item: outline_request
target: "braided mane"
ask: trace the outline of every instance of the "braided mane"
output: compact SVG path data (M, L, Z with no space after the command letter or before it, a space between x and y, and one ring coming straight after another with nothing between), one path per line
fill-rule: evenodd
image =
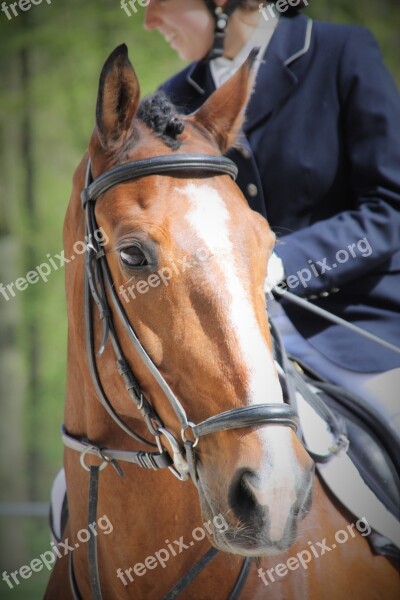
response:
M158 137L164 141L166 145L175 150L179 148L181 143L176 137L183 132L185 126L183 122L176 113L176 108L169 100L163 92L156 92L156 93L143 99L136 116L156 133Z

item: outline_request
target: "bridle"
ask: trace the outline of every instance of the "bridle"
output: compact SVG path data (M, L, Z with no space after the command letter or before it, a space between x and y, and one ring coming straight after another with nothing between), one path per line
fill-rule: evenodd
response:
M114 186L125 182L152 175L190 177L195 178L229 175L234 181L237 174L237 166L226 157L202 154L179 154L157 156L127 163L108 170L92 181L90 159L87 165L85 186L81 195L82 206L85 211L87 250L85 257L85 325L86 347L91 378L98 398L107 412L118 426L135 441L153 447L153 451L130 451L105 448L86 438L74 436L63 427L63 442L67 447L80 452L81 465L90 472L89 495L89 523L95 522L99 471L110 463L123 476L120 461L130 462L144 468L157 470L168 467L179 480L186 480L191 477L196 486L198 481L195 449L201 437L220 431L254 426L273 425L287 426L296 431L298 424L298 418L295 408L289 404L281 403L262 404L231 409L213 416L196 425L191 421L182 405L141 344L116 293L103 244L95 238L98 227L95 215L95 202L104 193ZM116 413L103 388L97 367L94 339L93 305L97 306L103 329L103 335L99 354L103 353L106 343L110 338L116 361L116 365L130 397L142 415L155 442L150 442L130 429ZM115 315L119 319L132 344L168 401L179 423L181 440L177 439L165 426L152 405L145 396L125 356L114 325ZM89 543L89 565L92 594L96 600L102 598L100 588L97 564L96 536L92 536L93 544ZM85 459L87 454L95 455L103 461L100 466L86 466ZM114 314L109 306L107 292L111 298ZM79 594L75 585L74 595L79 599ZM74 583L74 576L72 571L70 580ZM165 444L170 448L170 453L165 450ZM73 571L71 558L70 566Z
M255 405L232 409L211 417L198 424L192 424L182 405L141 344L128 318L115 289L103 245L95 239L98 228L95 216L95 201L110 188L118 184L151 175L183 175L187 177L201 177L227 174L235 179L238 167L229 159L222 156L195 154L158 156L132 162L110 169L91 182L90 162L88 163L85 188L81 194L82 204L86 214L86 237L88 241L85 261L85 316L86 344L92 380L101 403L116 423L131 437L137 441L158 447L160 453L139 453L144 467L159 468L169 466L177 477L184 480L191 476L196 485L197 475L193 450L198 443L200 437L223 430L268 424L285 425L297 430L298 418L293 407L285 403ZM98 308L103 327L103 337L99 354L103 351L109 336L115 355L118 371L123 378L129 395L141 413L156 444L152 444L129 429L115 412L102 387L96 365L94 345L92 299ZM115 312L118 316L134 347L166 397L179 422L182 444L166 428L145 396L124 355L114 327L112 313L107 298L107 290L111 298ZM164 438L173 452L172 461L169 465L160 438ZM110 451L102 449L100 457L106 460L116 458ZM96 447L86 441L85 452L95 454L88 446ZM65 432L64 437L67 442L70 436Z

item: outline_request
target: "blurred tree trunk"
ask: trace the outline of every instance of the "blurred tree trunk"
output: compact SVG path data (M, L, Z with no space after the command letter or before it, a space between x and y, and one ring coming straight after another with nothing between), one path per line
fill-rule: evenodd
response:
M27 391L26 397L28 409L27 446L28 452L27 461L28 465L28 497L32 500L38 500L40 496L40 476L40 454L37 446L38 434L40 430L39 413L40 391L39 373L40 355L39 325L37 321L37 314L35 309L37 305L37 287L30 285L24 294L24 299L27 307L26 314L26 335L28 368ZM22 172L24 173L23 206L27 223L27 235L25 240L24 255L24 262L27 273L36 263L36 252L35 235L37 231L38 223L35 196L35 188L33 134L33 114L34 110L31 90L32 84L32 71L31 58L34 50L27 45L20 50L21 84L21 89L23 104L21 126L21 146ZM25 28L29 27L29 21L24 19Z
M0 483L0 502L12 502L26 500L26 463L24 394L25 390L25 365L21 348L18 340L22 318L22 309L20 300L17 295L13 298L6 288L5 295L0 293ZM15 171L16 157L15 147L9 143L19 135L13 122L4 120L0 133L1 147L3 151L1 157L0 178L2 182L0 192L0 282L5 286L14 281L21 268L21 245L15 234L15 210L16 184L12 176ZM23 563L28 554L25 528L18 522L3 515L0 519L0 570L11 568ZM6 81L10 87L12 82Z

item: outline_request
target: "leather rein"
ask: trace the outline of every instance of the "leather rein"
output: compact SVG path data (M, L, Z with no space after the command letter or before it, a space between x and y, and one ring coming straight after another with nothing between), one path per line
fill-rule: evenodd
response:
M106 448L86 438L74 436L63 427L62 436L65 446L80 453L81 466L90 473L89 490L89 524L96 521L99 472L110 463L120 476L124 474L119 462L132 463L146 469L159 469L168 468L180 480L192 479L196 486L198 482L195 449L201 437L220 431L261 425L285 425L296 431L298 424L298 417L294 406L285 403L263 404L232 409L212 416L200 423L194 424L188 417L184 408L141 344L116 292L103 244L96 239L95 233L98 229L95 213L95 202L104 193L115 185L151 175L190 177L198 178L222 175L229 175L234 181L237 174L237 166L227 157L201 154L182 154L157 156L127 163L108 170L93 181L90 160L87 166L85 186L81 195L82 206L85 211L87 249L85 257L85 330L87 358L92 381L98 398L109 415L120 428L135 441L152 448L151 451L130 451ZM99 355L103 352L109 338L112 346L118 371L123 379L129 396L140 412L154 441L149 441L131 430L122 420L114 409L103 388L97 366L94 338L94 306L96 306L102 323L103 334ZM165 426L152 405L145 396L125 356L116 332L113 321L118 316L132 344L171 406L179 423L180 439L176 438ZM97 561L96 535L92 535L88 543L90 580L92 596L95 600L102 600ZM165 597L169 600L176 597L198 574L218 552L213 547ZM237 598L244 584L250 565L249 559L245 559L230 599ZM73 570L72 555L70 555L70 580L73 593L76 600L80 597ZM102 461L100 465L87 466L85 460L86 454L95 455ZM113 312L108 302L107 292L111 299Z

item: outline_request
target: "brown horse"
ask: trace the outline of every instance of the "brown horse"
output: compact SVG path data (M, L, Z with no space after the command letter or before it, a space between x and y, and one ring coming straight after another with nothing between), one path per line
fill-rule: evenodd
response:
M274 364L263 289L268 259L275 241L266 221L250 209L230 175L231 166L221 157L236 140L251 89L253 57L193 115L179 118L165 99L156 95L139 105L139 85L123 45L108 58L100 78L95 127L88 151L76 172L64 229L66 257L74 256L73 244L89 235L86 264L89 281L85 283L83 257L77 257L67 265L66 282L69 328L65 424L68 440L65 459L69 514L62 547L45 595L46 600L91 599L98 583L104 600L161 600L205 554L211 561L191 579L179 598L196 600L227 599L235 585L245 557L258 557L247 565L247 577L240 582L242 600L261 598L310 599L395 599L400 591L396 571L388 560L372 555L366 537L366 523L357 522L335 505L313 473L313 463L294 432L295 419L284 402ZM122 459L130 454L145 464L144 444L131 438L130 430L150 441L158 441L158 455L170 469L145 470ZM88 320L93 322L92 343L104 351L93 359L87 353ZM98 188L83 195L87 224L79 195L90 182L88 166ZM88 498L88 482L99 475L97 513L95 483ZM76 589L74 597L70 584L71 558ZM92 575L97 552L99 581ZM92 295L101 311L84 309L93 304ZM212 546L221 550L215 557L207 553ZM131 326L142 344L134 344ZM91 464L107 466L100 474ZM109 405L100 403L98 396L109 399ZM310 492L313 487L313 507L310 512ZM129 164L126 171L113 168ZM89 540L96 538L97 549Z

